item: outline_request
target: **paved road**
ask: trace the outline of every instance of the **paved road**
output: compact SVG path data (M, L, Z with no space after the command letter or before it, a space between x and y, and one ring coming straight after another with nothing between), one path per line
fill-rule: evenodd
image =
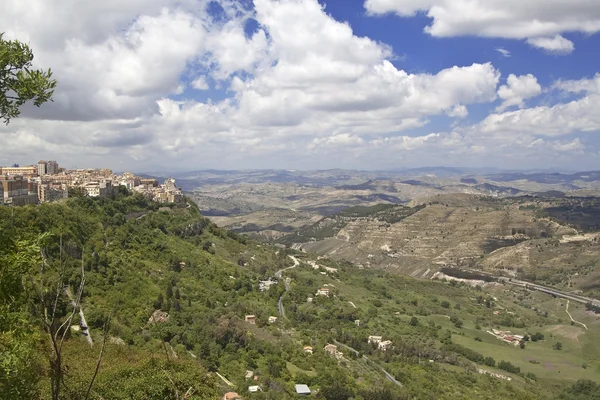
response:
M385 376L386 378L395 384L401 387L403 386L403 384L397 380L388 372L382 367L374 361L369 358L365 355L364 356L363 354L362 359L378 368ZM333 340L335 344L344 348L354 353L355 355L359 355L359 352L355 349L336 340Z
M558 297L560 297L584 304L591 303L596 306L600 306L600 300L592 298L571 293L563 292L556 289L533 283L513 278L502 276L496 276L479 270L465 269L467 271L488 276L506 284L522 287L531 290L535 290Z
M512 278L504 277L495 277L500 281L506 283L525 288L532 290L536 290L545 293L555 296L578 302L584 304L591 303L595 305L600 306L600 300L595 299L575 294L562 292L556 289L547 287L537 284Z
M291 269L297 267L300 263L297 258L291 255L287 256L289 257L293 260L294 264L293 266L281 269L275 273L276 278L281 279L283 271ZM282 303L282 299L283 295L281 295L278 300L278 307L279 313L281 317L285 318L285 311ZM284 282L285 287L285 291L289 291L289 283L288 279L285 279Z

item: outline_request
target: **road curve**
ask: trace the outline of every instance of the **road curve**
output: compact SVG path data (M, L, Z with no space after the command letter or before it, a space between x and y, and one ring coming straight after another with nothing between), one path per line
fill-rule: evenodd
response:
M294 265L290 267L285 268L278 270L275 274L276 278L281 279L283 271L291 269L297 267L300 263L297 258L291 255L287 256L292 259L294 263ZM285 318L285 311L282 302L283 293L279 298L278 301L278 310L281 317ZM286 278L284 281L285 288L285 292L289 290L289 283Z
M370 359L365 355L364 356L363 354L362 359L370 363L375 366L384 374L386 378L395 384L401 387L403 386L403 384L394 378L395 377L388 372L376 362ZM352 352L356 355L358 356L360 353L355 349L336 340L333 340L335 344L344 348Z

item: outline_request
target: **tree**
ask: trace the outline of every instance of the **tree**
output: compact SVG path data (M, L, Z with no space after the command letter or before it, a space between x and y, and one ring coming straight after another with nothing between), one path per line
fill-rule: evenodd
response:
M562 344L561 342L557 342L553 345L553 349L556 350L562 350Z
M413 316L410 321L409 323L411 326L415 326L419 325L419 320L415 317Z
M42 104L51 100L57 80L51 79L52 73L50 69L47 71L31 69L33 57L33 52L27 45L16 40L4 40L0 32L0 116L5 124L9 123L10 119L18 117L20 113L20 107L28 101L33 101L34 105L38 107Z

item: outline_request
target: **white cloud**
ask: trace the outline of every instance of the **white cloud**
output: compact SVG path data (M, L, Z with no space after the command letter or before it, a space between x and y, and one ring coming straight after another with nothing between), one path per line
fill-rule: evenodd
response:
M499 53L504 57L507 58L511 57L511 52L503 48L496 48L495 50Z
M507 155L555 154L584 145L572 139L528 147L541 136L557 136L596 129L600 124L594 113L597 104L596 79L556 82L555 89L587 93L575 103L502 112L510 106L525 107L525 100L539 94L541 89L535 77L510 75L506 84L498 89L500 72L490 63L448 67L431 73L409 73L399 68L393 50L384 43L355 35L349 24L333 20L316 0L255 0L255 10L247 10L231 1L222 1L226 17L216 20L206 13L205 2L193 0L158 0L99 3L88 0L74 1L10 0L7 13L0 14L0 25L14 36L29 41L36 55L36 66L53 68L59 81L54 103L30 110L6 127L0 125L0 164L56 157L67 165L109 166L115 169L191 168L296 167L334 167L337 163L352 162L347 166L368 168L397 166L398 162L425 164L480 162L486 164ZM497 112L475 126L461 127L474 104L488 104L500 97L502 103ZM188 95L183 89L208 90L208 81L216 99L201 102L193 99L173 100L173 94ZM455 118L453 131L430 133L426 126L443 114ZM256 32L247 36L243 25L251 18L258 22ZM72 25L57 22L72 19Z
M574 51L574 43L558 34L553 37L544 37L528 38L527 43L534 47L542 49L550 53L560 55L569 54Z
M498 91L498 95L503 101L500 106L497 107L496 111L502 111L509 107L516 106L522 109L525 105L524 100L536 96L541 93L542 89L537 80L532 74L517 76L513 74L510 74L507 80L507 84L500 87Z
M600 95L595 94L567 103L562 103L552 106L541 106L489 115L479 125L481 132L489 134L519 134L526 133L549 137L567 135L579 132L592 132L600 130L600 116L597 112L597 106L600 102Z
M520 0L366 0L364 4L368 12L374 14L381 14L392 12L404 17L414 16L418 13L424 13L433 21L424 30L433 36L444 37L471 35L515 39L530 39L532 45L563 54L574 44L559 35L566 32L581 32L587 34L592 34L600 31L600 9L597 0L530 0L526 1Z
M192 89L193 88L199 90L208 90L209 86L204 76L200 76L191 82Z
M600 94L600 73L597 73L593 79L571 80L565 80L567 81L560 80L556 82L553 86L553 88L561 90L568 92L577 93L583 92Z
M468 115L468 108L463 105L457 105L447 111L447 115L451 117L458 118L466 118Z

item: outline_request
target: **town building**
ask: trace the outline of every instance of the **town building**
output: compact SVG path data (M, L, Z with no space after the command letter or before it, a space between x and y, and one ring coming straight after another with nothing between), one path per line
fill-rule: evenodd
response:
M48 161L46 164L46 174L51 175L53 175L58 174L59 170L59 165L57 161L51 160L53 161Z
M67 187L63 187L62 185L55 185L45 183L47 184L38 184L38 197L40 202L49 202L58 200L68 198L68 191Z
M39 160L37 166L37 172L39 176L42 176L47 174L47 165L46 161L42 160Z
M2 167L1 175L17 176L15 175L27 177L37 175L37 166L32 165L28 166L21 167L17 165L10 167Z
M2 197L0 200L4 204L16 206L20 206L38 203L37 184L34 182L30 182L22 176L0 175L0 184L2 187Z

